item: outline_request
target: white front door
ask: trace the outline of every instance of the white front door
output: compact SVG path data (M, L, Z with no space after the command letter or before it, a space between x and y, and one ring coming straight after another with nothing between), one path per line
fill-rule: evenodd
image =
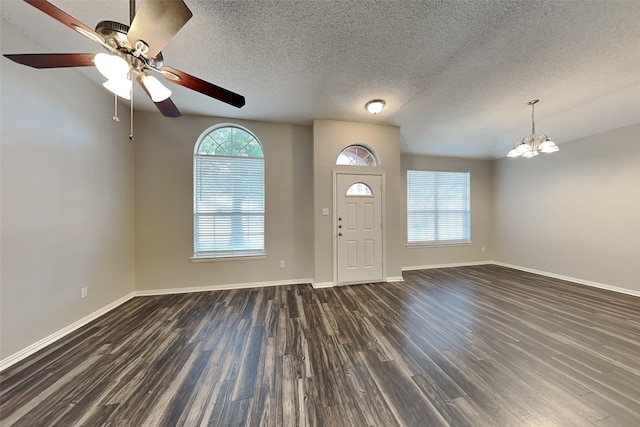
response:
M337 214L336 218L337 260L337 284L345 284L378 282L383 280L382 204L382 175L375 175L336 174L336 198Z

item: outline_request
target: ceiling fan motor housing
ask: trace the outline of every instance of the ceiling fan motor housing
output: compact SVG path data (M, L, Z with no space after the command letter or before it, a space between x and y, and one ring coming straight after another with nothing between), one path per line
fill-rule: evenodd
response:
M140 53L140 48L136 49L129 41L127 36L130 26L113 21L106 20L99 22L96 26L95 31L104 37L105 43L124 59L133 66L134 69L141 72L145 68L149 67L157 70L163 66L163 57L161 51L154 58L148 57L143 53Z

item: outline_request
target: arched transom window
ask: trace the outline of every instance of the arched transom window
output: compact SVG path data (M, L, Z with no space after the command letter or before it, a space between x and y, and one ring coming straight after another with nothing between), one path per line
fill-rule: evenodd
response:
M363 146L358 144L354 144L346 147L340 153L337 158L336 165L366 166L376 166L377 162L375 156L370 150Z
M210 128L201 135L196 144L194 152L194 200L193 204L194 222L194 258L246 256L264 255L264 239L264 158L262 146L256 137L247 130L235 125L221 125Z

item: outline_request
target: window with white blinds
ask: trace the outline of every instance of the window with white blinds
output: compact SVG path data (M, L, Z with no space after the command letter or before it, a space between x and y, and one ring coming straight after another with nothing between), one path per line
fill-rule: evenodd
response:
M407 237L410 244L466 243L470 241L470 174L466 172L451 172L408 170L407 175Z
M235 126L225 126L211 129L197 142L194 157L194 258L201 258L252 256L265 255L264 235L264 161L262 148L256 137L246 130Z

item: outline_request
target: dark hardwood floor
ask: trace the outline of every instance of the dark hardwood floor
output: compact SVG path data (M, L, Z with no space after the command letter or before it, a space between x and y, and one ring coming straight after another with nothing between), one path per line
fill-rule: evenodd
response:
M135 298L49 347L0 373L0 422L1 426L374 426L640 426L640 299L496 266L478 266L407 272L404 282L375 284L314 290L310 285L287 286Z

